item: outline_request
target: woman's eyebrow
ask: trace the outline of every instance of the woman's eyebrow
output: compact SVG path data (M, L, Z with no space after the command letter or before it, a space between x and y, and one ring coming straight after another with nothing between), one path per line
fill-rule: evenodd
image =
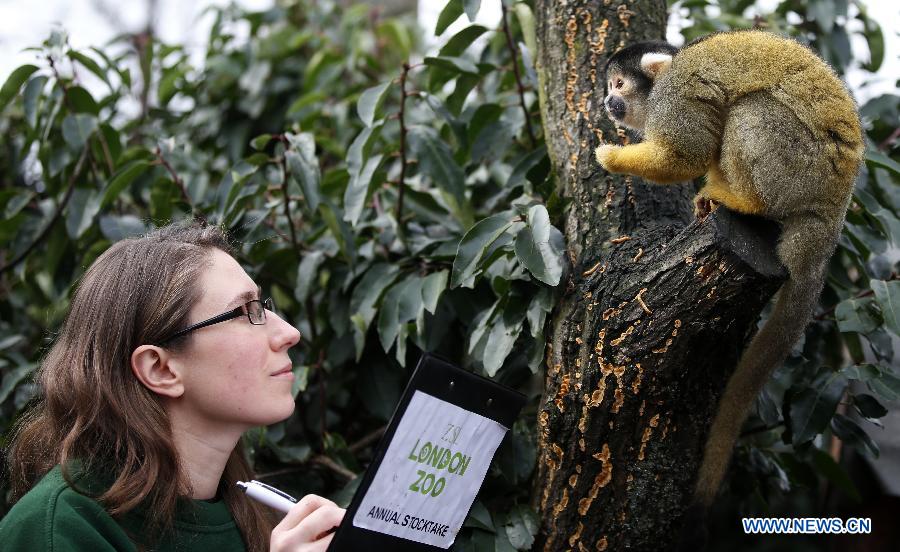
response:
M245 291L235 297L232 301L228 303L228 308L235 308L242 305L247 302L253 300L258 299L260 295L260 289L258 286L257 291Z

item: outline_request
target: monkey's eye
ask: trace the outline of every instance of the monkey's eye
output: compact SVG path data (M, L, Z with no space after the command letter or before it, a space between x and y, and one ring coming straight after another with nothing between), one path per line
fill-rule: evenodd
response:
M616 89L620 89L623 87L624 83L624 82L621 78L617 78L615 82L615 87Z

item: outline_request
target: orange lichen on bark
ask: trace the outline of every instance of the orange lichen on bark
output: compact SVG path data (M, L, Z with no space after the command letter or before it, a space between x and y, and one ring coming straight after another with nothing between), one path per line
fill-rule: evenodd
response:
M604 443L601 451L591 456L601 462L601 467L587 496L579 501L578 510L580 515L584 516L590 508L591 504L598 494L600 489L605 486L611 481L612 465L610 461L610 452L608 444Z
M564 36L564 41L567 48L566 56L567 72L567 77L565 89L565 104L572 120L576 121L576 110L574 104L575 88L578 78L578 73L576 65L576 55L575 40L578 28L576 14L572 14L566 24L566 28Z
M629 27L630 19L636 13L629 10L626 5L622 4L617 7L617 15L619 19L622 24L626 29Z
M643 373L643 369L640 363L636 363L637 373L635 379L632 383L632 390L635 395L637 395L642 381Z
M652 314L652 311L648 307L642 298L643 293L647 292L647 288L642 288L635 297L635 301L637 301L646 314Z
M583 434L586 430L587 421L588 417L588 406L586 405L582 407L582 414L577 425L579 431Z
M574 547L577 542L579 541L581 534L583 530L583 523L579 522L575 532L569 537L568 541L570 546Z
M617 338L613 339L610 343L612 346L616 346L620 345L623 340L628 336L632 334L634 330L634 326L630 326Z
M613 244L618 244L623 243L632 239L630 236L626 235L609 240Z
M596 549L598 552L602 552L606 551L608 546L607 538L608 537L604 536L596 543Z
M586 271L585 271L581 274L585 277L589 276L595 272L601 265L602 264L601 262L597 262L596 264Z
M560 412L564 412L564 406L563 399L567 394L569 390L569 383L570 377L568 374L564 374L559 389L555 398L554 402L557 408Z
M554 517L564 510L568 505L568 490L564 487L562 497L558 503L553 507L553 513Z
M618 314L618 309L612 307L605 310L602 314L602 318L605 322L606 321L612 316L615 314Z
M653 428L658 427L659 418L659 414L655 414L649 422L649 426L644 429L643 435L641 441L641 445L638 456L638 460L644 460L644 455L646 446L650 439L652 434Z

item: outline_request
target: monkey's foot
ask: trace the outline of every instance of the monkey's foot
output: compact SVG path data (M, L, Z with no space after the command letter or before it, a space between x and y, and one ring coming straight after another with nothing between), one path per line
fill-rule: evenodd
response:
M696 195L694 202L694 213L696 218L702 220L706 218L718 205L716 202L700 195Z
M623 149L619 146L610 144L604 144L599 146L595 150L595 156L600 165L606 170L612 172L616 172L610 168L612 166L613 158L617 150Z

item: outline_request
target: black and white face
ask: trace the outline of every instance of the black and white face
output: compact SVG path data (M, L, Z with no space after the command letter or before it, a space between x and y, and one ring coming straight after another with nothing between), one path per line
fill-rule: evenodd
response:
M607 94L604 100L604 104L609 118L617 124L636 130L643 130L646 122L647 102L650 87L624 72L612 70L608 72L607 89Z

